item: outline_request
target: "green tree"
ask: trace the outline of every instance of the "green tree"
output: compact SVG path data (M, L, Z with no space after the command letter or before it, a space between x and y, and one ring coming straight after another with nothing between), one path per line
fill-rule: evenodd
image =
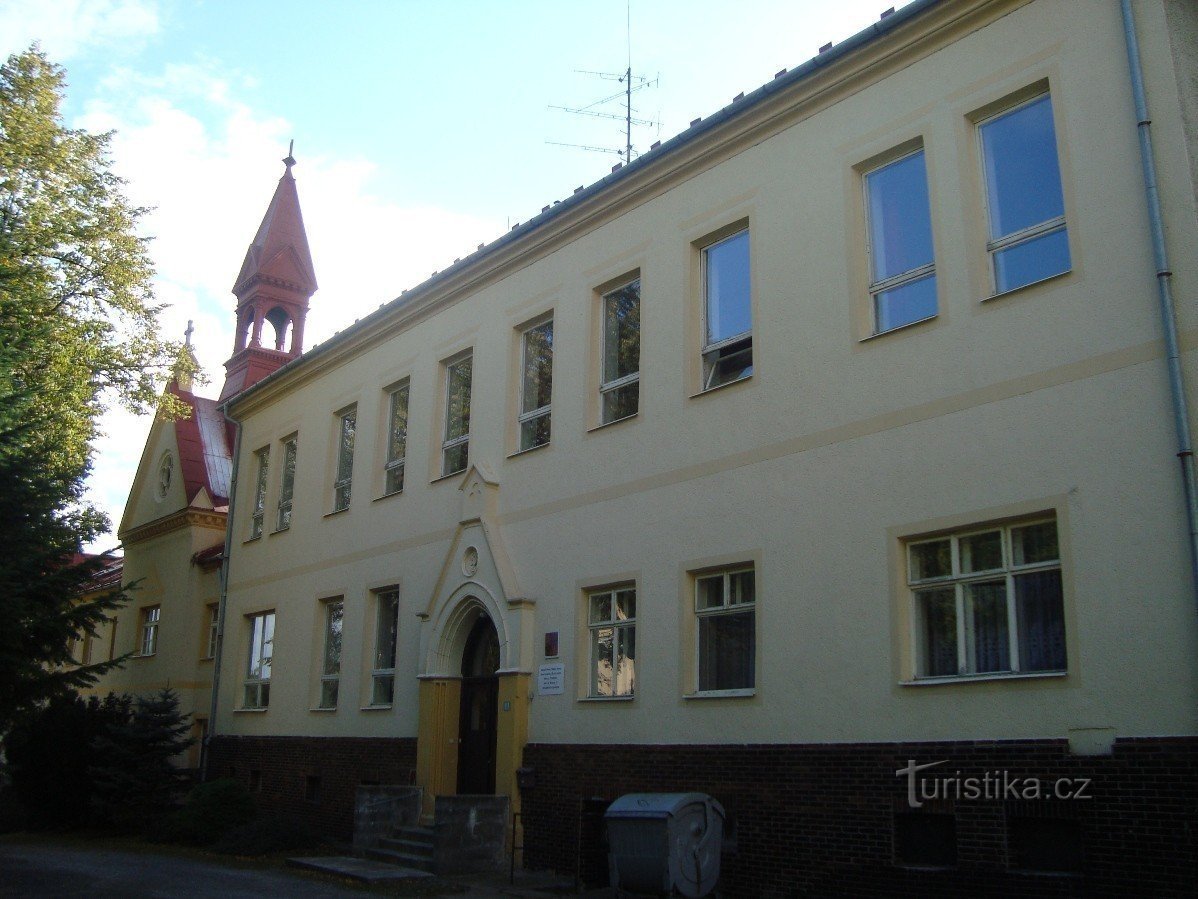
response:
M77 604L78 594L104 559L78 566L71 564L75 552L108 529L103 515L81 503L92 443L98 432L98 418L113 400L139 412L159 406L167 416L182 411L169 395L161 405L157 385L184 354L160 337L151 291L152 266L145 239L136 232L145 210L132 206L123 194L124 182L112 172L108 148L111 136L65 128L60 111L65 89L65 74L35 47L9 58L0 69L0 544L5 548L0 561L0 735L7 731L18 711L90 682L112 664L70 667L69 640L81 632L91 632L122 598L118 592L91 603Z

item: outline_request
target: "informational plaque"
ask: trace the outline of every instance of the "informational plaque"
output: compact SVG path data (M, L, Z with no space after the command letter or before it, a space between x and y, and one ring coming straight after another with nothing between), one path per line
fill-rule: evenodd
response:
M538 672L538 694L543 695L561 695L564 691L564 664L560 663L541 665Z

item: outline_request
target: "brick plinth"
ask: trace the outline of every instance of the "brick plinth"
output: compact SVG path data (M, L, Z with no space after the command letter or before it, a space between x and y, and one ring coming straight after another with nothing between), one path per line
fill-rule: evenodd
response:
M413 783L416 760L415 738L350 738L215 736L209 746L208 778L233 777L250 787L259 808L265 812L290 817L331 838L348 842L352 838L355 794L361 783L406 785Z
M722 896L1069 896L1120 895L1189 896L1198 893L1198 737L1120 739L1109 756L1071 756L1066 742L1051 740L839 745L527 745L523 764L535 771L535 784L522 793L526 866L584 874L606 871L600 819L605 805L624 793L697 791L712 794L727 810L732 850L724 855L720 886ZM920 764L946 760L926 775L980 779L1003 771L1010 778L1035 778L1050 791L1060 778L1088 779L1087 799L1029 798L997 790L990 798L950 795L913 812L909 806L907 777L894 774L912 760ZM947 816L955 833L955 863L922 866L896 860L896 821L926 812ZM1080 859L1069 874L1021 868L1016 831L1030 819L1050 819L1080 841Z

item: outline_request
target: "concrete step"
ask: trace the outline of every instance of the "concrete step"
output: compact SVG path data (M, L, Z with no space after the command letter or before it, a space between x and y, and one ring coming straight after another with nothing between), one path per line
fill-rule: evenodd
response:
M415 826L404 826L394 830L392 834L392 838L407 840L413 842L419 842L431 846L435 845L436 837L436 832L433 827Z
M388 837L379 839L379 848L419 855L426 855L431 858L434 852L434 847L432 843L421 840L415 840L403 837Z
M402 868L413 869L433 873L433 863L431 858L423 855L382 848L365 849L366 858L398 866Z

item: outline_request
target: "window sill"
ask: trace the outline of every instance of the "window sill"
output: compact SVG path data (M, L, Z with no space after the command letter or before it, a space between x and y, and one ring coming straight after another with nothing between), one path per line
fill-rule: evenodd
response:
M205 656L198 659L199 663L211 663L215 660L213 656Z
M639 412L637 412L609 422L605 422L592 427L587 430L588 434L607 429L622 424L634 421L639 418Z
M1003 291L995 293L981 299L983 305L995 300L999 300L1040 285L1059 279L1064 278L1073 273L1073 268L1065 271L1052 275Z
M750 382L755 375L749 374L735 380L698 391L697 393L691 394L690 399L694 399L716 393L723 390Z
M508 460L524 456L549 447L552 445L551 441L546 441L546 442L533 447L519 450L510 454L506 457Z
M612 696L608 697L604 696L592 696L580 697L577 701L585 703L595 703L599 704L612 703L625 703L632 702L635 698L635 694L628 694L626 695Z
M252 536L248 538L243 541L243 545L247 545L253 543L261 541L263 535L260 534L256 536Z
M402 489L384 494L375 498L375 499L371 501L376 503L390 498L396 496L402 495L403 491Z
M860 339L858 343L865 343L893 334L909 330L939 319L939 313L935 314L882 331L878 331Z
M448 474L441 475L432 479L429 484L435 484L446 481L464 474L469 470L469 464L467 467L459 471Z
M1047 671L1043 672L1007 672L967 675L928 677L899 681L900 686L920 687L964 683L973 683L1016 680L1028 680L1062 678L1067 677L1068 671Z
M360 711L365 712L384 711L393 709L393 704L381 704L379 705L371 705L360 707Z
M688 694L684 694L683 699L688 700L721 699L730 698L747 698L756 696L756 688L744 688L740 689L718 690L696 692Z
M233 710L234 714L263 714L267 712L269 708L235 708Z
M275 529L270 532L270 536L273 536L285 533L290 530L290 524L287 527Z
M309 709L309 712L316 713L333 713L337 711L337 707L313 707Z
M130 658L136 660L141 660L154 658L156 655L156 653L137 653L135 654L131 654Z
M323 519L326 519L343 514L349 511L350 507L346 506L345 508L340 509L336 509L327 513L322 516Z

